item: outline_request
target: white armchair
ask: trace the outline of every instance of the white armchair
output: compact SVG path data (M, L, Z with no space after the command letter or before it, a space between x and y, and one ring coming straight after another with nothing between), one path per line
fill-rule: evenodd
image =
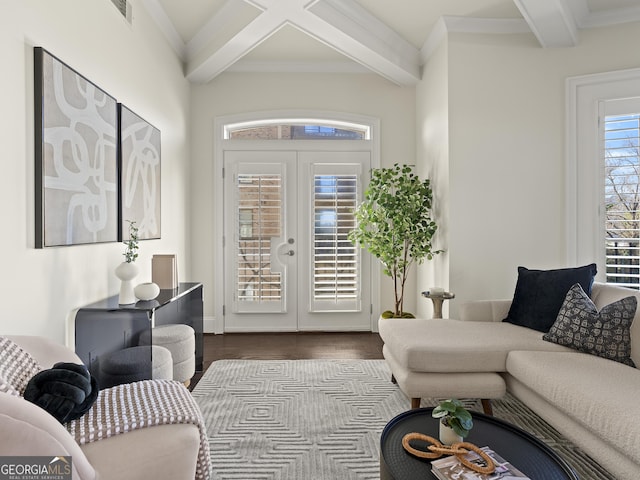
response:
M129 431L96 441L79 445L69 431L51 415L41 408L19 396L0 391L0 451L1 455L58 456L72 456L73 480L113 479L119 480L149 478L156 480L193 480L196 476L196 469L202 442L202 433L197 425L190 423L152 426ZM32 336L6 336L32 356L43 369L52 367L54 363L61 362L83 363L72 351L45 338ZM4 357L0 351L0 362Z

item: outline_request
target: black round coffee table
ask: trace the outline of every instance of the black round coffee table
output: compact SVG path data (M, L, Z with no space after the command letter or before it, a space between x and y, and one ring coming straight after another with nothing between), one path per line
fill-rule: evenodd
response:
M533 480L580 480L574 470L547 445L530 434L519 428L502 420L479 413L472 412L474 427L465 440L480 447L488 446ZM438 438L438 420L431 417L432 408L419 408L402 413L390 421L383 430L381 437L380 466L381 480L398 480L437 479L432 473L430 460L419 459L406 452L402 445L402 439L407 433L416 432Z

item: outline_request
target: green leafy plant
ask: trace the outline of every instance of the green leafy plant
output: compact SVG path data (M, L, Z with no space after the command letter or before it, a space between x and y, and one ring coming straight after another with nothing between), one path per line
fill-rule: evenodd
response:
M349 238L351 242L364 248L381 261L384 273L392 278L394 284L395 298L394 311L383 312L382 317L413 317L413 314L403 312L405 286L410 268L413 263L422 263L425 258L430 260L443 250L433 250L432 239L438 228L431 216L432 200L433 194L429 179L422 180L412 172L412 167L395 164L392 168L372 169L372 177L363 200L354 213L357 223L355 229L350 232Z
M125 258L126 263L130 263L135 262L138 256L137 250L139 249L138 242L138 228L135 221L126 220L129 224L129 239L122 242L126 247L125 251L123 254Z
M473 426L473 420L470 412L464 408L463 404L457 399L449 399L441 402L432 410L432 418L438 418L445 425L453 429L456 434L463 438L468 435Z

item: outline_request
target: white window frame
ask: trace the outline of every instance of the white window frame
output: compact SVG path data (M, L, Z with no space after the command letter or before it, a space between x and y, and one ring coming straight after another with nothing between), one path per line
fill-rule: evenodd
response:
M610 241L607 229L609 223L608 214L606 206L606 186L607 182L606 177L607 158L606 137L606 121L607 117L618 117L628 115L632 115L636 116L640 115L640 95L637 97L604 101L600 102L600 107L601 161L603 165L603 175L602 173L603 184L602 207L600 211L602 215L603 229L603 248L605 248L605 263L609 266L618 265L617 260L606 256L606 252L610 247L606 246ZM634 288L638 288L638 284L633 282L611 282ZM637 266L625 266L622 262L618 268L622 268L637 269ZM633 274L623 275L628 278L633 277ZM638 231L638 226L632 230ZM607 281L612 274L606 277Z
M566 82L566 208L566 256L569 264L580 265L596 262L598 269L596 280L604 282L606 270L605 265L603 196L604 188L602 148L599 121L602 102L640 96L640 68L620 71L573 77L568 78Z

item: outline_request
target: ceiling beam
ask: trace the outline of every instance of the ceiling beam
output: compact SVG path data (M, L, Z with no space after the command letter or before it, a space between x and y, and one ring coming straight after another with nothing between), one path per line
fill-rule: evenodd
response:
M412 85L417 83L421 77L420 64L420 51L354 0L324 0L313 4L309 10L309 14L304 16L296 26L308 34L354 61L368 68L395 83L401 85Z
M183 41L158 0L142 0L144 6L185 65L188 79L195 82L207 82L227 69L239 71L268 71L271 64L278 71L373 71L400 85L413 85L420 79L420 66L426 64L434 50L449 32L486 33L523 33L532 31L543 47L569 47L578 45L578 29L606 26L640 21L640 6L612 9L590 12L587 0L513 0L525 19L493 19L444 16L438 21L421 50L417 50L393 30L354 0L227 0L217 12L187 44ZM318 66L308 62L243 62L242 58L285 25L291 25L345 56L345 62L326 62ZM259 10L258 17L247 25L227 43L223 35L224 27L246 12L247 4ZM226 43L212 52L206 53L206 47Z
M278 16L261 14L227 42L202 61L195 64L196 60L188 61L186 76L191 82L204 83L208 82L220 74L255 48L285 25L285 21Z
M143 5L159 28L163 33L171 46L181 60L185 61L187 55L185 44L176 30L174 25L163 8L157 0L143 0Z
M578 28L574 17L570 8L566 5L565 0L513 0L539 42L544 47L572 47L578 45Z
M195 34L186 45L186 61L188 62L192 59L211 42L215 42L220 34L224 29L225 25L242 14L243 10L246 6L242 1L234 0L227 0L220 8Z
M187 67L187 79L196 82L208 82L227 69L259 45L285 25L291 25L356 62L400 85L411 85L417 83L420 77L420 64L419 51L394 31L363 8L353 0L244 0L248 3L263 10L258 17L246 26L228 42L200 61L196 60L195 49L189 49L189 59ZM199 45L204 46L204 33L199 39Z

